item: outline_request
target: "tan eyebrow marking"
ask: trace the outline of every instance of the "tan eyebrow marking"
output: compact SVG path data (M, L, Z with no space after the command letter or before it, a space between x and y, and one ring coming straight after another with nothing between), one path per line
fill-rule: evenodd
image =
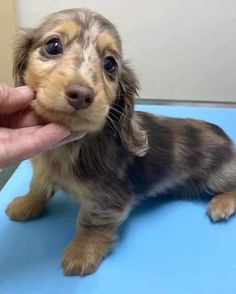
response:
M76 37L80 35L81 30L80 26L73 21L71 20L64 20L64 21L54 28L53 31L54 31L58 33L64 35L70 40L74 39Z
M103 32L104 33L100 33L97 38L97 46L100 52L103 53L106 51L110 51L117 55L119 55L119 49L116 41L110 34Z

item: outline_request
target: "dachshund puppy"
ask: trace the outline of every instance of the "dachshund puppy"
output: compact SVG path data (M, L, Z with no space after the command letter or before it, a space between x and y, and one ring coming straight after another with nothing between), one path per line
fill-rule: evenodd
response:
M82 131L86 134L82 139L43 153L32 159L33 175L29 192L24 196L15 198L9 205L6 212L12 220L24 221L40 216L47 202L52 197L56 187L61 187L80 201L80 210L77 223L78 233L74 240L66 248L61 262L65 275L85 275L96 270L101 260L107 253L115 241L117 227L127 216L134 205L145 197L155 196L166 192L173 191L177 188L188 193L198 194L209 190L213 197L208 207L209 216L215 221L229 218L236 210L236 154L232 142L220 128L210 123L191 119L181 119L156 116L147 113L134 111L134 99L138 89L138 84L134 73L123 59L120 38L115 28L107 19L96 13L83 9L71 9L52 14L37 28L22 31L17 40L14 57L14 75L17 86L28 85L35 90L36 96L32 106L38 115L48 121L61 123L74 131Z

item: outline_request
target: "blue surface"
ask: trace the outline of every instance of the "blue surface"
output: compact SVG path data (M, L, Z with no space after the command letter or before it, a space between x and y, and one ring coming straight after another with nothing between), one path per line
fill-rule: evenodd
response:
M206 212L206 203L199 201L194 202L186 201L165 201L151 200L138 207L123 225L120 230L120 239L110 255L104 260L96 273L86 277L64 277L59 264L63 249L71 240L75 233L75 223L78 207L72 200L61 192L56 195L49 204L46 211L42 217L36 220L24 223L13 222L8 219L4 212L7 205L14 196L23 195L28 191L32 170L28 161L22 163L0 193L0 294L38 293L42 294L53 293L112 294L141 294L145 293L174 294L215 294L222 293L227 294L236 293L236 216L226 223L214 224L209 221ZM219 125L236 141L236 109L229 109L158 106L138 105L136 109L172 116L205 119Z

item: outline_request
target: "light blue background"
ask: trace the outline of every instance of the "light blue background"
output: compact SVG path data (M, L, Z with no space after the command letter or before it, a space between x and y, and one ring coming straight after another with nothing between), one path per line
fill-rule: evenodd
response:
M26 161L22 163L0 193L0 294L46 294L50 293L113 294L146 294L150 293L167 294L236 294L236 217L226 223L214 224L210 222L206 214L206 202L202 201L191 202L182 200L170 201L149 200L135 210L120 229L120 239L114 249L102 263L97 272L87 277L64 277L59 264L63 249L71 240L75 233L75 223L78 207L73 200L59 191L49 204L45 213L41 218L25 223L12 222L7 217L4 212L7 205L13 197L25 194L28 190L31 174L30 162ZM229 109L159 106L137 105L136 109L167 115L181 117L192 117L208 120L221 126L236 141L236 109Z

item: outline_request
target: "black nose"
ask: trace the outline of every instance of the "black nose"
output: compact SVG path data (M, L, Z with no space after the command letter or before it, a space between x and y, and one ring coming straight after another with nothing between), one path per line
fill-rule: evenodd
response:
M76 109L84 109L88 107L94 100L94 93L93 89L83 86L76 84L71 84L65 88L65 93L68 99L69 104L75 108Z

